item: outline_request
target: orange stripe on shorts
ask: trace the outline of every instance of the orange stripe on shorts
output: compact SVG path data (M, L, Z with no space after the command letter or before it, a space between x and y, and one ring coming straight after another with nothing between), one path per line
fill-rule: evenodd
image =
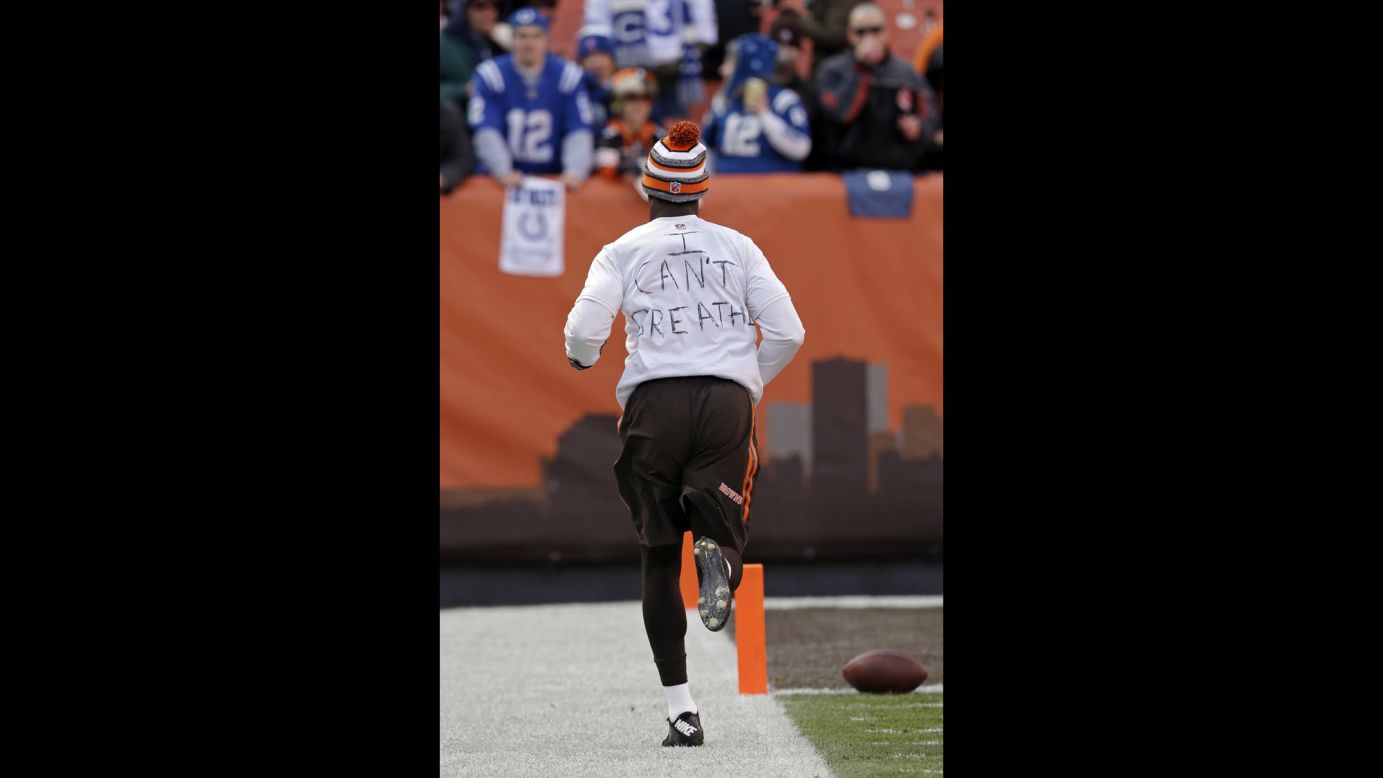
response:
M748 459L745 477L741 493L744 497L743 521L748 522L753 481L758 465L758 456L754 441L754 434L756 421L755 410L751 401L751 435L749 443Z

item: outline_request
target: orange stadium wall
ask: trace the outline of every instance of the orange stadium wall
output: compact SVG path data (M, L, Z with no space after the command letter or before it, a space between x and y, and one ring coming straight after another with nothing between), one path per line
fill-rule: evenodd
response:
M827 173L716 177L702 207L702 217L748 234L761 247L791 294L806 329L805 344L791 365L769 385L756 413L761 465L755 488L748 559L935 552L941 543L942 293L942 174L916 178L912 215L906 220L852 219L842 178ZM599 362L590 370L575 372L564 357L563 325L595 255L603 245L647 220L647 206L628 185L595 179L566 199L565 271L560 277L538 278L501 274L498 263L503 194L497 182L473 177L440 202L440 438L441 542L443 559L500 561L627 560L637 558L631 521L617 494L611 468L619 453L615 389L625 355L621 315Z

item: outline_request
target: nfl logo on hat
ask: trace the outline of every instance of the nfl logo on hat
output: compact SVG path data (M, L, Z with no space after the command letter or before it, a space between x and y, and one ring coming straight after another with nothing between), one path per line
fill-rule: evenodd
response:
M672 194L679 194L681 190L680 183L675 181L670 183L669 190Z

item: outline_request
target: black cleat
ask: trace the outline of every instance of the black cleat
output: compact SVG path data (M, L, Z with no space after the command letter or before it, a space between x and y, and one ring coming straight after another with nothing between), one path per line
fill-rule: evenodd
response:
M723 629L730 613L732 598L732 592L722 553L717 543L708 537L702 537L693 543L693 554L697 565L700 583L698 610L704 624L710 631L719 631Z
M669 719L669 733L661 745L666 747L685 746L701 746L705 741L698 714L688 711L679 715L675 721Z

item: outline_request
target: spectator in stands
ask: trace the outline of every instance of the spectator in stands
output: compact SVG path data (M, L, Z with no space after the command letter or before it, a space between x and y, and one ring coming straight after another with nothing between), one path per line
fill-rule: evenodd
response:
M847 30L849 17L854 8L866 0L814 0L810 16L804 16L792 8L783 8L779 18L802 36L814 42L814 69L819 79L821 67L826 60L853 46L848 40Z
M629 68L617 72L612 79L613 108L617 116L609 120L602 133L596 153L596 166L601 175L612 180L623 177L633 180L641 177L643 166L652 146L666 134L663 127L652 121L651 115L657 91L656 79L642 68Z
M714 155L714 170L718 173L756 173L798 171L811 149L811 129L801 100L795 92L780 85L768 83L774 73L778 45L767 36L753 33L737 38L727 52L726 62L730 64L730 75L712 102L711 109L703 123L702 141Z
M804 170L819 170L823 168L825 147L819 129L821 122L821 107L816 86L799 75L799 64L802 59L801 37L791 26L780 19L775 21L771 28L770 36L778 45L774 82L796 93L801 98L812 133L812 148L802 166Z
M460 13L448 25L444 32L444 36L449 37L451 43L464 47L473 66L505 53L505 49L494 39L499 20L499 11L498 0L463 0L463 6Z
M591 102L594 128L603 128L611 117L611 78L615 71L614 52L610 38L602 34L591 34L583 30L578 38L577 57L584 71L584 84Z
M444 195L449 194L460 182L474 171L475 159L469 136L462 113L451 100L444 97L440 98L440 192Z
M459 32L463 27L456 20L464 20L464 12L451 19L447 19L446 6L443 1L442 8L443 25L439 41L440 77L440 95L451 101L459 108L464 108L468 96L467 89L474 70L475 62L469 48L464 44Z
M865 167L914 170L933 143L941 122L929 86L904 60L889 53L887 42L887 23L882 9L871 3L861 3L850 13L847 37L852 48L823 62L817 75L823 114L822 134L831 156L827 164L833 169Z
M726 48L729 42L744 34L758 32L761 28L761 19L763 12L771 1L775 6L778 0L714 0L715 15L717 30L717 42L705 51L702 60L703 72L710 78L716 78L726 55Z
M508 19L513 33L513 53L477 65L468 112L476 153L488 173L506 185L518 185L526 174L560 174L568 189L579 189L591 172L594 143L591 110L580 67L548 53L548 19L532 8L521 8Z
M654 74L660 87L654 116L683 118L704 96L701 74L702 53L717 40L716 13L712 0L682 0L679 4L653 3L648 0L585 0L583 8L583 29L609 35L613 43L617 68L642 67ZM670 13L678 8L682 13Z

